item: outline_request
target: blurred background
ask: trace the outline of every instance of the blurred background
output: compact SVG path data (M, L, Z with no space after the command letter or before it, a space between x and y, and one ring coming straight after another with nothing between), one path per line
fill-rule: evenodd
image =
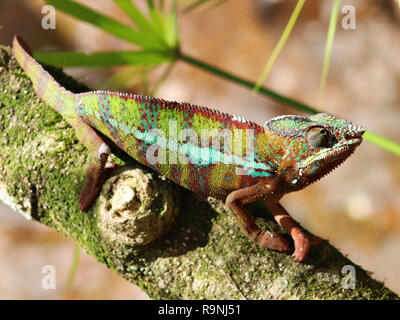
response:
M365 141L350 159L324 179L302 191L287 196L281 201L287 210L308 230L330 241L354 262L373 273L373 277L386 283L390 289L400 294L400 158ZM341 19L346 15L340 14L332 51L331 63L321 110L339 115L400 143L400 17L397 0L342 0L339 6L352 5L356 13L356 28L352 30L341 28ZM68 289L66 282L72 262L74 243L37 222L29 221L0 203L0 299L147 299L147 295L134 285L124 280L83 252L73 285ZM242 1L227 0L218 5L201 5L192 10L179 10L180 45L182 52L252 81L256 81L281 35L297 1L246 0ZM114 75L121 73L122 68L66 68L66 72L93 88L110 88L138 93L149 93L148 86L159 84L158 90L150 92L165 99L188 102L243 116L260 124L273 117L284 114L301 114L294 109L271 100L186 63L179 61L174 64L163 83L158 82L169 66L163 66L148 74L138 67L130 71L147 75L147 86L137 75L123 82ZM334 0L307 1L290 37L266 81L264 86L313 106L317 105L327 32ZM43 0L0 0L0 44L10 45L14 34L22 35L35 51L60 50L72 50L88 53L107 50L130 50L134 46L57 10L57 25L55 30L43 30L41 26ZM78 0L76 1L128 25L133 24L113 0ZM57 290L44 290L41 286L44 265L54 265L57 273ZM145 1L133 0L141 8L146 9Z

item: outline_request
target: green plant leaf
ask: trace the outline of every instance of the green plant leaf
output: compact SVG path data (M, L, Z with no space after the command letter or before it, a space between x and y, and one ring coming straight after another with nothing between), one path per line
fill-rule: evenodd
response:
M155 8L154 3L154 1L152 0L146 0L147 4L150 9L154 9Z
M284 46L288 39L295 24L302 9L304 5L306 0L298 0L297 4L284 30L278 42L266 64L264 69L261 75L257 81L253 91L257 92L265 81L269 74L275 62Z
M48 4L52 5L57 9L69 14L81 20L89 23L120 38L140 46L145 49L162 49L159 43L154 41L151 37L132 28L105 16L89 8L70 0L45 0Z
M146 17L138 8L135 3L130 0L114 0L120 7L130 18L142 31L144 31L152 33L154 32L153 28L150 22Z
M176 12L175 11L171 11L167 17L166 26L165 36L167 44L169 47L174 48L178 46L179 40L179 33L177 21Z
M61 51L59 52L34 52L35 59L58 67L81 67L85 66L92 67L106 67L124 65L136 65L140 64L147 65L159 65L166 62L170 62L172 58L158 52L134 51L123 51L101 52L97 52L89 55L79 52Z
M153 27L157 34L164 40L165 40L165 19L162 11L158 10L155 8L150 7L149 9L150 11L150 15L153 23Z
M163 32L159 30L158 31L156 26L152 24L152 21L147 18L138 8L131 0L114 0L121 8L141 30L143 34L144 34L150 38L155 42L159 43L161 47L165 47L166 42L163 36Z
M318 106L321 106L323 102L323 97L325 89L326 81L329 69L331 55L336 28L339 15L339 10L340 0L335 0L331 14L328 32L326 44L323 68L320 81L319 95L318 100Z
M99 89L108 90L125 90L129 89L143 80L152 69L150 66L142 65L132 65L126 67L114 74L104 81L99 85Z

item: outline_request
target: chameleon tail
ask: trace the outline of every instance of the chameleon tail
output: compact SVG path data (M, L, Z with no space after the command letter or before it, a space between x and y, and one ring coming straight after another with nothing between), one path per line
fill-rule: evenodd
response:
M32 53L29 47L20 37L16 35L13 40L13 48L15 57L21 66L32 80L34 89L38 96L59 113L69 122L70 115L74 114L75 96L73 93L60 86L52 76L32 57Z
M106 161L110 153L110 150L103 140L92 127L86 123L75 111L76 95L62 87L55 80L33 57L28 45L19 37L15 36L13 42L14 55L21 66L32 80L33 86L38 96L65 118L75 130L79 140L88 148L91 155L91 160L86 171L86 180L80 195L79 202L79 209L85 212L90 206L100 191L103 183L107 177L112 168L105 168Z

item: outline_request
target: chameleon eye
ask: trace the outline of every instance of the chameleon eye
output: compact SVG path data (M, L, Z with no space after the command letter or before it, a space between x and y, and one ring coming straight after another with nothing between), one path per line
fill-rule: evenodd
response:
M309 145L314 148L326 148L330 147L334 144L335 144L336 140L325 127L312 127L307 131L306 138Z

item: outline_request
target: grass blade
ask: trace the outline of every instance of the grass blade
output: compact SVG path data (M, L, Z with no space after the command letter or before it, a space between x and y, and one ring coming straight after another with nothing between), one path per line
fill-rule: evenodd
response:
M69 14L83 21L91 24L120 38L140 46L145 49L162 49L158 43L153 41L150 37L135 30L130 27L123 24L101 14L89 8L70 0L46 0L48 4L53 5L57 9Z
M106 67L124 65L158 65L166 62L170 62L172 58L158 52L132 51L97 52L89 55L79 52L63 51L65 52L34 52L35 59L54 66L61 67Z
M67 291L71 288L76 275L77 270L79 266L81 251L80 247L79 245L75 243L74 246L73 258L72 261L69 271L65 286Z
M326 44L324 61L323 68L321 76L320 83L318 102L318 106L321 106L323 102L323 98L325 89L326 81L329 69L331 55L334 37L336 29L339 14L339 10L340 0L335 0L331 14Z
M266 79L280 53L289 37L293 28L302 9L306 1L307 0L298 0L297 4L278 42L266 64L264 69L261 75L257 81L255 85L253 91L257 92Z
M392 153L400 157L400 144L386 138L377 134L373 133L369 131L366 131L363 136L364 139L376 145L377 145L383 149Z

